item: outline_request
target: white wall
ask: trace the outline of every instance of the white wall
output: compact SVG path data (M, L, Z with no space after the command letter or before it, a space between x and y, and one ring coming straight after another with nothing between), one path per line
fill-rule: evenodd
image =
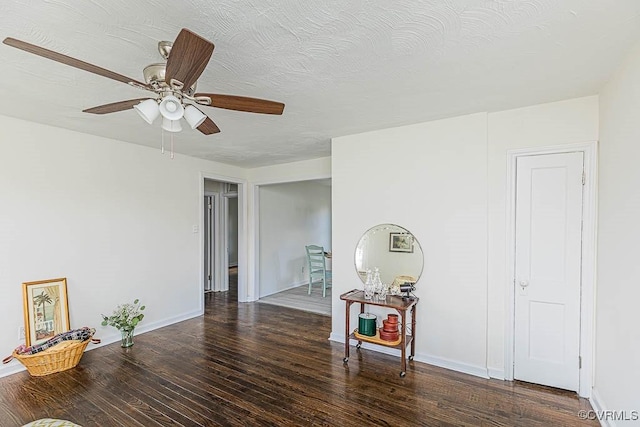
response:
M248 212L249 220L247 226L248 241L247 246L248 268L246 301L253 301L258 299L260 295L260 273L257 267L260 263L259 256L259 212L255 211L258 200L260 185L293 182L331 178L331 157L322 158L258 168L248 170L247 175L249 182L247 189L247 197L249 201Z
M0 273L0 312L3 318L0 348L3 354L8 354L19 344L18 331L23 322L21 282L66 276L68 283L70 321L73 328L84 326L97 327L97 336L107 342L117 337L116 329L100 327L100 313L109 314L117 304L139 298L147 307L145 319L139 327L140 332L200 314L202 309L200 258L200 235L192 233L192 227L200 223L202 172L245 178L242 169L178 155L173 160L154 149L0 116ZM22 366L13 362L0 369L0 376Z
M333 222L333 300L332 339L344 340L344 303L338 298L341 293L363 286L353 266L354 250L362 234L377 223L393 223L408 229L419 240L425 255L425 266L415 294L421 298L417 311L416 359L486 376L487 216L486 113L467 116L337 138L332 141ZM354 308L351 321L354 326L357 314Z
M307 272L305 246L311 244L323 245L326 250L331 250L331 186L317 181L300 182L260 186L259 190L260 210L259 214L260 222L259 250L260 268L260 298L307 282Z
M596 335L596 363L594 395L605 410L640 410L640 311L638 307L640 299L640 265L638 261L640 236L640 169L637 162L640 157L640 43L635 48L600 94L600 113L601 133L599 173L599 218Z
M598 96L593 96L493 113L488 115L488 151L487 155L488 171L488 238L488 365L492 377L504 378L505 327L507 282L506 248L507 216L506 195L507 183L507 152L514 149L531 148L595 141L598 139Z
M267 184L291 182L318 179L331 178L331 157L315 159L263 167L247 170L249 181L255 184Z
M504 368L507 281L506 248L507 219L506 215L507 155L508 150L594 141L598 139L598 97L594 96L493 113L473 115L333 139L333 252L346 254L333 260L335 290L332 339L341 340L344 334L344 308L338 294L362 286L352 265L353 252L361 234L374 224L390 222L403 226L413 233L422 245L425 255L425 269L417 286L419 294L417 359L471 373L503 378Z

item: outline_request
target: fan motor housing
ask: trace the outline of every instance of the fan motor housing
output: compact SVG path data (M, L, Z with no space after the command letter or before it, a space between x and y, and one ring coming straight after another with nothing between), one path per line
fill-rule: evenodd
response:
M155 88L163 91L167 90L176 91L173 89L168 85L165 80L166 76L166 63L155 63L147 66L143 69L143 73L145 82ZM188 91L182 91L189 95L193 95L196 90L197 82L191 86Z
M143 73L146 84L153 84L158 85L165 84L166 76L166 62L151 64L144 68ZM169 41L160 41L158 44L158 51L164 60L167 60L172 49L173 43Z
M154 63L156 64L151 64L145 67L143 71L144 78L146 83L152 85L155 83L158 84L165 84L166 68L166 63Z

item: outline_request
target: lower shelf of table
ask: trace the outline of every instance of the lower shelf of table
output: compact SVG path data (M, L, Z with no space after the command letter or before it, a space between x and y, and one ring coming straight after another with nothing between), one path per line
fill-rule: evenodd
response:
M349 339L357 340L358 341L376 344L392 348L402 348L402 341L386 341L381 339L377 333L376 336L368 336L357 334L357 328L354 332L349 335ZM411 335L407 335L405 341L405 347L409 345L412 342L413 338Z

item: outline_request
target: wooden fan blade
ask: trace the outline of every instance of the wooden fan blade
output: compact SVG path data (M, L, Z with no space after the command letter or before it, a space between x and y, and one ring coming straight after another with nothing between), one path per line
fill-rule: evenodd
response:
M207 117L207 118L201 125L197 127L198 130L204 134L207 135L218 133L220 132L220 130L217 126L211 119Z
M194 96L197 97L207 97L211 99L211 103L210 106L232 110L256 113L279 115L282 114L285 106L283 103L255 98L229 95L199 93Z
M170 85L172 78L182 83L185 90L191 87L201 75L209 61L214 49L214 44L192 32L186 29L182 29L174 42L169 55L166 68L165 81Z
M41 47L26 42L11 38L5 38L3 43L9 46L23 50L27 52L35 54L48 59L86 71L105 77L125 83L134 83L152 90L149 86L145 84L125 76L100 67Z
M134 106L143 101L150 98L141 98L139 99L135 99L107 104L83 110L83 112L87 113L98 114L106 114L125 110L130 109Z

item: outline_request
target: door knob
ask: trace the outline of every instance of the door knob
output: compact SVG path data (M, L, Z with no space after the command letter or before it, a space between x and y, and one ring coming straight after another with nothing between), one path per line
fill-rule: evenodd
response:
M529 286L529 281L527 280L520 280L519 284L521 287L523 289Z

